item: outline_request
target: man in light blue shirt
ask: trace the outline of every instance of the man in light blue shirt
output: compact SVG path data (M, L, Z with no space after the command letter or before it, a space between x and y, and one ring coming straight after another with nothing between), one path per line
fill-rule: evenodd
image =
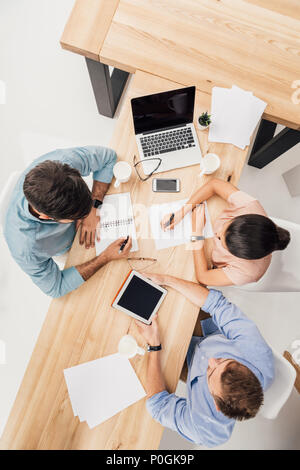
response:
M112 149L96 146L87 146L68 149L59 149L37 158L23 173L18 181L11 197L5 220L4 235L13 257L19 265L31 278L38 287L51 297L60 297L79 287L107 262L127 256L131 246L131 239L120 254L119 249L124 240L120 239L110 245L104 252L85 263L60 271L52 256L63 254L69 250L73 242L77 229L80 230L80 241L87 249L95 246L96 229L100 219L97 210L101 205L113 176L113 167L116 161L116 153ZM91 192L82 177L93 173L93 187Z
M214 447L227 441L231 435L236 420L250 419L256 415L263 401L263 393L272 383L274 376L274 363L272 351L264 340L255 324L242 313L238 307L232 304L218 290L209 290L199 284L175 278L171 276L145 273L146 276L156 283L174 288L212 317L202 321L203 337L193 337L187 355L188 374L187 381L187 399L169 393L166 389L160 363L160 350L149 352L146 390L148 395L147 408L151 415L164 426L176 431L183 437L199 445ZM136 322L141 333L149 345L156 349L161 344L156 317L150 326ZM183 312L188 318L188 312Z

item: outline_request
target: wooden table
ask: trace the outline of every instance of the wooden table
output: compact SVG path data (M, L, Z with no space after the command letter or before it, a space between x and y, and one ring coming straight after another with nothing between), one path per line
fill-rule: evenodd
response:
M298 89L300 81L300 1L294 0L77 0L61 40L61 47L86 56L98 107L101 113L101 104L109 97L114 104L110 110L113 116L120 95L120 88L127 78L124 71L131 73L140 70L171 80L186 86L196 85L198 90L210 93L213 86L231 87L233 83L251 92L268 103L248 164L262 168L300 141L300 110ZM107 65L117 67L115 76L110 81ZM274 137L277 123L287 127Z
M109 307L114 295L130 268L126 260L109 263L77 290L59 299L53 300L43 326L5 429L1 442L2 449L157 449L163 430L162 426L152 419L145 408L145 398L92 430L73 415L63 372L66 368L116 352L118 342L122 335L129 333L136 337L140 345L144 343L130 317ZM159 311L159 321L163 342L162 362L168 390L175 391L199 310L171 288ZM111 145L117 152L119 159L131 162L136 149L129 99L143 94L177 88L179 84L138 71L129 88ZM130 191L137 220L148 230L148 221L143 204L160 203L187 197L210 177L204 176L201 180L196 176L200 169L194 166L167 172L168 177L180 176L183 190L177 195L152 193L151 181L141 183L135 175L119 191ZM152 239L140 239L138 256L157 256L158 263L152 268L153 272L163 272L194 281L194 270L192 252L181 246L156 252ZM216 175L225 180L231 179L233 184L237 184L245 161L247 150L242 151L231 145L207 143L207 131L198 131L202 153L209 151L219 153L222 163ZM95 252L80 247L76 238L70 253L67 266L76 265L94 256ZM147 355L134 358L131 362L141 382L145 385ZM198 91L196 97L196 115L210 107L210 95ZM215 197L208 201L212 220L216 217L224 206L219 198ZM116 192L112 187L110 192Z

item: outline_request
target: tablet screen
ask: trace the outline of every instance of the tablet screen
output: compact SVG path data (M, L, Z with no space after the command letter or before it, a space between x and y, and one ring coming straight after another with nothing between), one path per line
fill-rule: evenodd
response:
M126 309L147 320L149 319L161 297L163 296L163 292L157 289L140 278L135 275L134 274L124 292L117 303L120 306Z

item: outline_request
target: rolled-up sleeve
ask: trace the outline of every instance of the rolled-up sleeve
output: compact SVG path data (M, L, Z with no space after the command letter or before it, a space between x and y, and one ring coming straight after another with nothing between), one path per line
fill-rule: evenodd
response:
M179 397L174 394L169 394L166 390L152 396L152 397L147 400L146 405L148 411L154 419L164 426L169 428L177 432L186 439L194 443L202 444L201 440L192 420L190 409L186 399Z
M166 391L162 391L148 399L146 405L149 412L153 418L165 427L167 427L179 433L182 437L195 444L199 445L203 445L209 448L212 448L222 444L228 440L231 434L234 425L231 420L226 426L212 419L207 419L199 415L193 417L190 402L184 398L179 397L174 394L170 394Z
M20 267L29 275L32 280L43 292L51 297L56 298L61 297L78 288L84 283L84 280L77 269L74 266L61 271L52 258L46 259L37 258L27 259L25 261L15 258Z
M116 153L113 149L97 146L86 146L84 147L78 147L70 149L63 154L61 161L68 164L79 171L82 176L87 176L91 173L93 173L93 179L100 182L110 183L113 177L113 166L115 165L117 157Z

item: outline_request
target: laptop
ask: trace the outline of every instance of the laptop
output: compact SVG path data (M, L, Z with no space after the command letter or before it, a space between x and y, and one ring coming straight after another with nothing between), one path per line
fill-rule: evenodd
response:
M140 159L146 161L142 163L144 174L149 175L157 165L158 161L150 158L160 157L162 161L155 173L163 172L169 170L192 165L199 164L202 157L201 152L193 122L195 95L195 87L193 86L131 99L131 103L135 133Z

